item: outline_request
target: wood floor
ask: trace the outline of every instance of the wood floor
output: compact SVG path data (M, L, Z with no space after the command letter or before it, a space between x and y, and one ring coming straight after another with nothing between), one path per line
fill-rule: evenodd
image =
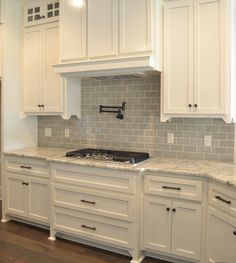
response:
M49 231L41 229L24 224L12 221L5 223L0 223L0 263L128 263L131 259L124 256L98 249L93 248L73 242L58 239L54 242L48 241ZM146 258L142 263L169 263L166 262L150 258Z

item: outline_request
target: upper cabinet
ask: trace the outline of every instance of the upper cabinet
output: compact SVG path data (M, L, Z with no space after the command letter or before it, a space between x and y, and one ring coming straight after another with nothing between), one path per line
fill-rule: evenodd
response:
M60 20L59 19L59 8L60 8L59 4L59 0L37 0L35 1L28 1L24 6L24 23L25 27L28 26L36 25L44 23L52 22Z
M38 1L32 1L33 5L28 3L24 10L33 10L35 13L40 5L40 11L42 6L45 6L47 11L45 14L45 18L36 21L24 28L23 47L22 92L22 106L23 116L32 115L60 115L67 120L71 115L75 115L80 119L80 95L81 89L80 84L80 80L71 79L69 81L54 73L52 65L59 62L59 31L58 22L54 22L55 17L59 14L59 1Z
M23 109L24 113L44 113L63 112L63 82L60 77L53 73L52 68L52 64L57 62L59 53L57 41L58 41L58 23L51 23L40 26L36 26L25 29L24 38L24 53L23 96Z
M64 74L75 74L81 76L93 76L101 74L106 75L113 74L117 71L125 73L138 72L144 70L161 70L162 63L160 52L160 38L155 36L160 33L161 27L162 1L158 0L136 0L134 5L134 0L83 0L79 1L69 0L61 0L60 29L61 30L60 39L61 50L60 57L60 64L54 66L55 73Z
M233 78L231 77L233 56L231 51L235 41L232 37L233 31L233 17L234 17L232 5L234 1L226 0L176 0L164 2L164 65L162 97L162 121L172 117L212 117L221 118L230 123L235 113L231 111L234 101L231 101L233 84Z

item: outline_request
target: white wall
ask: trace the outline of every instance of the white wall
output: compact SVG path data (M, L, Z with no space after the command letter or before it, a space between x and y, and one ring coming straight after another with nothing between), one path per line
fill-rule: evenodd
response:
M2 151L37 145L37 117L29 117L23 120L20 115L21 111L21 94L20 90L21 74L21 23L21 1L17 0L6 0L4 9L5 13L3 28L3 61L2 94Z
M2 61L0 61L2 65L2 72L1 117L1 148L2 152L23 147L36 146L37 144L37 117L28 118L24 120L20 117L21 111L21 84L20 86L21 78L21 39L22 33L21 22L22 18L21 15L22 13L21 0L4 0L4 22L2 26L3 33L2 40L2 48L1 53ZM0 181L0 200L1 198L1 179Z

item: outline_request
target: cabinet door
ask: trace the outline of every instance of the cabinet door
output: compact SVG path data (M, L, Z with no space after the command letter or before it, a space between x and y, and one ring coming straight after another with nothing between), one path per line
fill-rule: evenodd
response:
M37 179L31 179L33 178L29 179L29 185L27 186L28 196L28 203L27 207L28 209L27 213L29 217L30 218L39 221L47 223L49 222L49 210L50 206L49 189L49 183L47 180Z
M92 58L93 57L99 57L106 56L117 55L118 47L118 4L117 0L99 0L101 1L93 0L89 0L88 3L88 57Z
M228 216L224 213L220 212L220 211L210 207L208 207L208 215L207 238L207 262L211 263L215 262L219 262L236 263L236 220Z
M24 57L23 61L24 65L23 74L23 108L24 112L38 112L39 110L38 104L41 104L41 97L42 75L42 33L41 26L34 26L24 30Z
M170 253L171 237L171 200L155 197L151 197L145 196L144 199L144 230L143 228L144 234L144 247L153 250L163 252Z
M26 185L24 185L24 181L23 177L19 176L15 176L11 175L12 176L6 176L6 209L9 213L22 216L25 216L26 212L25 205L26 197L25 193L26 189Z
M42 23L43 9L43 1L39 0L35 0L37 1L31 1L24 5L24 25L27 26L31 26L36 25Z
M225 77L226 73L225 52L225 25L226 17L225 19L226 1L224 0L196 0L194 3L195 24L194 28L195 32L195 75L194 104L197 104L196 112L200 114L204 113L209 114L225 114Z
M189 202L179 201L173 201L172 206L172 254L187 258L199 260L200 258L201 229L201 205Z
M135 0L135 4L133 0L120 0L119 11L119 28L120 32L119 35L120 53L123 54L144 52L151 51L152 47L152 37L151 39L153 16L152 12L153 10L153 0Z
M60 9L59 0L46 0L45 3L44 7L44 11L45 21L48 22L58 21L59 19Z
M86 39L86 13L87 7L86 5L87 1L84 1L84 5L80 6L75 6L76 1L72 0L63 0L59 3L61 4L60 24L61 34L60 38L61 46L61 52L60 56L62 61L67 61L80 60L86 57L87 50L86 49L87 40Z
M52 65L58 63L59 57L59 46L58 42L59 38L58 33L58 23L51 23L43 26L43 72L42 76L43 80L42 87L42 102L44 106L44 112L63 112L63 81L61 77L53 72Z
M193 104L193 0L181 0L177 1L164 2L164 76L164 113L179 114L177 113L187 114L192 112Z

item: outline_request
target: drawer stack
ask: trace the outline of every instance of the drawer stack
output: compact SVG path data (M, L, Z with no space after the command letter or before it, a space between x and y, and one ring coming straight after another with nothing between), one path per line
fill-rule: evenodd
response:
M53 207L52 218L52 234L61 233L88 240L95 242L103 243L110 246L115 246L121 249L132 250L134 246L134 242L136 233L135 228L135 216L136 210L135 206L136 190L136 178L138 174L130 172L86 167L69 165L53 164L52 169L51 198Z

